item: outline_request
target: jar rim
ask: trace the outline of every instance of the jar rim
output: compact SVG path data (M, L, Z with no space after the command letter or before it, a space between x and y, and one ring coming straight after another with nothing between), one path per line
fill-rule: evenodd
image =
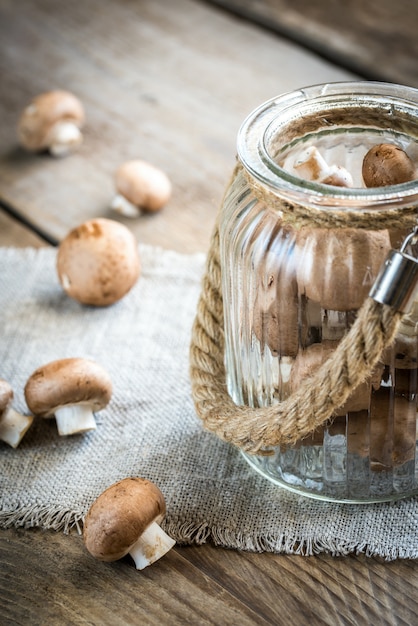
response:
M387 205L418 204L418 179L399 184L373 188L351 187L339 187L303 179L286 171L274 160L269 152L267 137L275 125L289 124L309 108L318 113L326 107L340 106L343 101L346 106L359 108L362 103L370 108L386 106L388 115L392 115L398 109L403 111L416 122L418 139L418 89L397 84L371 81L349 81L313 85L285 93L267 100L251 112L243 122L238 132L237 145L238 157L244 167L254 179L288 200L323 209L336 207L340 210L347 206L350 210L377 209Z

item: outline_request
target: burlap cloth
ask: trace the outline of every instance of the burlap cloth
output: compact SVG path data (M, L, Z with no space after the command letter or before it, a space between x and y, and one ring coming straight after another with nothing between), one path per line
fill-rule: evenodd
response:
M26 412L23 391L27 378L40 365L61 357L81 356L95 359L108 370L113 380L114 392L110 405L97 415L97 431L66 438L58 436L54 420L36 420L17 450L0 443L0 525L49 528L66 531L74 527L81 530L83 517L96 496L109 485L123 477L139 475L153 480L163 492L167 502L167 516L163 526L179 543L202 543L211 539L217 545L248 550L311 554L324 551L337 555L362 552L387 558L418 558L418 498L412 498L396 502L367 505L325 503L295 495L269 483L250 468L238 450L204 430L194 411L190 391L188 356L191 332L204 266L204 255L187 256L141 245L143 272L138 284L122 301L106 309L85 307L69 299L60 288L55 271L55 249L0 249L0 377L7 379L15 389L15 409Z

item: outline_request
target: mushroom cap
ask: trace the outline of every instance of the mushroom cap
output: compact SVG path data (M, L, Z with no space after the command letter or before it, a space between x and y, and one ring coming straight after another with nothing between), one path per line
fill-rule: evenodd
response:
M12 402L14 395L13 390L11 386L8 382L3 379L0 379L0 418L5 411L9 408Z
M104 491L92 504L85 518L83 534L84 542L87 549L95 558L104 561L112 561L117 560L125 556L148 526L153 522L160 522L165 515L166 507L163 495L156 485L150 481L139 477L124 479L114 484Z
M79 128L83 126L85 119L85 115L83 105L77 97L68 91L60 90L54 90L37 95L24 110L21 115L18 125L18 134L21 144L27 149L31 151L41 151L49 148L49 134L52 127L58 122L71 122Z
M331 229L302 227L299 231L296 244L299 260L297 270L297 278L300 294L318 303L325 309L340 311L356 310L362 305L391 247L388 230L371 231L351 228Z
M57 409L66 405L83 404L89 404L93 412L98 411L105 407L110 400L112 392L112 384L108 373L98 364L92 360L81 358L67 358L53 361L35 370L26 383L24 391L26 402L30 410L36 415L43 417L52 417Z
M57 272L62 287L69 296L84 304L99 306L107 306L121 299L135 284L140 274L140 262L136 240L134 236L126 226L113 220L99 218L90 220L71 230L61 243L58 249L57 260Z
M115 174L115 185L118 193L125 197L132 204L146 211L154 212L162 208L170 198L172 189L171 183L168 177L162 170L143 160L132 160L121 165L117 170Z
M363 179L366 187L378 187L398 184L410 181L415 178L415 166L413 162L406 152L396 145L388 143L383 143L372 147L367 153L364 158L362 168Z

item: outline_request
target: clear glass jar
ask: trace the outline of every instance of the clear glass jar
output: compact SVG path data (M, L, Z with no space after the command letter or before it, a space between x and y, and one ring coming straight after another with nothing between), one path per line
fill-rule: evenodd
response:
M225 362L229 394L236 403L255 407L268 406L286 399L330 355L350 327L391 247L396 249L417 220L418 180L379 188L365 188L360 174L364 154L374 145L387 142L401 146L418 165L418 90L384 83L360 82L318 85L275 98L259 107L244 122L238 135L238 164L224 200L219 224L225 332ZM418 466L416 459L418 328L418 300L409 315L403 320L393 348L385 352L378 367L324 426L292 447L274 447L268 456L243 453L253 468L272 481L294 491L322 499L352 502L371 502L395 499L418 493ZM353 175L354 187L340 187L302 179L286 166L296 152L314 147L318 149L327 163L343 166ZM391 210L398 214L409 211L411 221L387 228L380 218ZM367 216L370 226L364 227L360 218Z

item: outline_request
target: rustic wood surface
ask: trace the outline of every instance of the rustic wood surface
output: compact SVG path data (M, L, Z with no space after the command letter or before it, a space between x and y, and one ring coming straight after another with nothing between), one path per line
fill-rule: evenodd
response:
M114 193L113 173L124 160L143 157L166 171L173 183L173 196L163 213L133 220L125 219L140 241L188 252L198 251L206 247L222 194L233 167L237 130L244 117L257 105L281 92L315 82L342 80L352 77L349 73L313 57L298 47L204 4L188 0L125 2L91 0L75 3L58 0L19 0L19 12L11 1L0 0L0 73L2 85L0 104L0 196L29 220L43 225L54 238L61 239L69 229L91 217L112 215L109 206ZM20 111L34 95L55 87L64 87L82 98L87 115L84 145L78 153L66 159L26 154L17 145L15 128Z
M220 6L283 35L321 55L372 80L382 80L418 87L418 41L416 34L418 23L418 4L413 0L344 0L344 2L324 0L243 0L211 0L214 4Z
M18 12L12 0L0 0L0 74L3 82L0 97L0 200L25 221L21 223L0 207L0 245L35 246L49 245L30 226L58 241L73 226L93 216L110 216L108 205L113 193L112 175L116 166L126 158L144 157L165 169L174 183L174 197L160 214L125 221L140 241L188 252L205 251L219 202L233 165L236 132L242 119L254 106L277 93L311 83L350 79L353 75L262 29L203 2L184 0L159 1L99 0L71 3L60 0L20 0ZM30 529L0 530L0 625L91 625L183 624L204 625L356 624L409 625L417 622L418 567L415 561L398 560L389 563L360 556L343 557L255 554L223 549L211 545L175 547L166 557L141 573L136 571L128 558L112 564L98 563L85 552L80 536ZM83 148L75 155L59 160L43 155L28 155L17 144L15 129L19 112L33 95L55 87L64 87L78 94L86 105L88 120Z

